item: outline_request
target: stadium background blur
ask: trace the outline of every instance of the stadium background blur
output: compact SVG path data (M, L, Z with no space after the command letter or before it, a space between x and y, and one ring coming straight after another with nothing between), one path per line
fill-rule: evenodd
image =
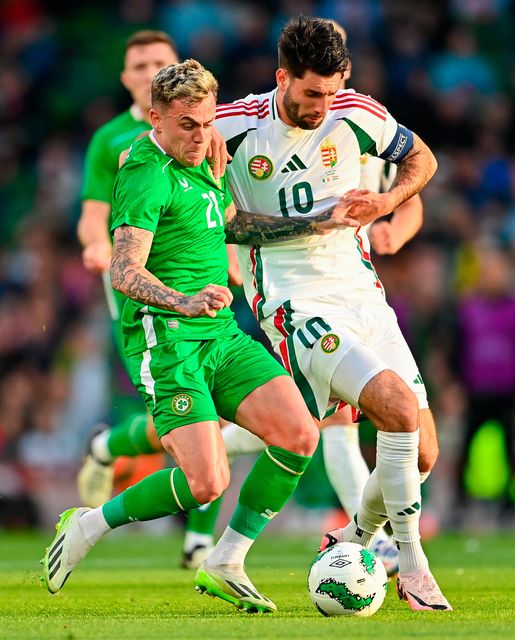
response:
M424 377L440 431L441 456L425 491L425 513L435 527L477 529L515 526L514 450L504 446L498 421L486 421L469 449L466 434L478 402L493 419L503 406L506 428L513 435L515 380L514 264L515 246L515 123L513 112L515 93L515 22L513 4L507 0L369 0L308 1L136 0L43 3L36 0L5 0L0 10L0 529L51 525L60 509L76 503L75 477L90 428L101 420L111 421L136 401L119 365L113 365L109 324L100 280L84 270L76 237L82 166L86 146L96 128L129 106L129 97L119 82L125 38L140 28L165 29L176 41L182 58L197 57L220 81L220 102L272 89L276 65L275 42L285 21L302 13L336 19L346 27L353 62L350 86L383 102L400 122L419 133L437 154L439 173L424 192L425 222L422 232L397 256L374 260ZM299 490L296 503L318 508L308 512L293 508L276 520L283 529L301 512L304 533L309 524L321 529L320 517L337 503L322 479L319 459ZM240 292L235 302L241 327L255 334L257 329ZM486 308L486 319L479 338L471 335L470 319ZM371 433L364 428L368 457L373 458Z

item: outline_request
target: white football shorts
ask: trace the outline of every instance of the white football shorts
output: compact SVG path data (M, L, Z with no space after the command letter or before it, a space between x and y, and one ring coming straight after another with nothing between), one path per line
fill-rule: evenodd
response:
M366 383L381 371L389 369L398 374L415 394L421 409L428 407L426 389L415 361L398 325L395 313L381 295L359 299L337 298L330 296L308 299L288 300L271 316L262 321L261 325L300 390L309 409L316 418L321 419L330 415L344 404L349 404L359 409L359 397ZM332 378L337 367L340 397L334 397L331 387Z

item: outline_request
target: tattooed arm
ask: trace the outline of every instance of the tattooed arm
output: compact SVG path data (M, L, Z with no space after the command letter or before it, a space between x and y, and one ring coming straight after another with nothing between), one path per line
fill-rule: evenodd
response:
M347 217L346 213L348 208L339 204L315 216L278 217L237 210L232 203L226 210L226 242L232 244L266 244L315 235L322 235L335 228L350 226L359 226L356 221Z
M113 287L128 297L144 304L183 314L187 316L196 317L204 315L215 317L217 311L229 305L232 301L232 295L229 289L223 286L210 284L193 296L188 296L167 286L145 268L150 251L154 235L151 231L131 226L123 225L115 229L114 236L113 254L111 262L111 279Z
M397 174L389 190L383 193L377 193L366 190L354 189L344 194L338 203L347 207L349 217L358 221L361 225L365 225L395 210L400 205L417 193L426 185L435 173L437 166L437 161L430 149L415 133L413 146L405 157L397 166Z
M436 172L437 166L437 162L435 157L427 145L422 141L420 137L414 134L413 146L406 156L397 166L397 174L388 192L394 200L390 211L394 211L399 205L406 201L421 190L426 185Z

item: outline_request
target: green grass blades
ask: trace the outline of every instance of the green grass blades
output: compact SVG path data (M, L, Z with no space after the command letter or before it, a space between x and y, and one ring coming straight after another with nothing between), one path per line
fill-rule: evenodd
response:
M38 561L48 541L49 535L0 535L0 636L1 640L40 639L48 640L133 639L264 639L324 638L375 639L501 640L515 637L515 546L513 536L444 536L425 544L433 572L455 610L449 613L413 612L397 599L394 588L390 588L384 606L371 618L324 618L313 608L306 590L306 576L319 539L264 536L249 554L247 570L253 582L278 604L278 612L268 616L240 613L230 604L198 594L194 589L194 572L179 569L180 537L153 537L115 532L99 543L72 575L62 591L53 597L40 586Z

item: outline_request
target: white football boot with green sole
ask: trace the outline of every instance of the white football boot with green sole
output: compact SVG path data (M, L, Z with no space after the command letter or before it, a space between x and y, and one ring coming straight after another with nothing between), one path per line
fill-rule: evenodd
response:
M227 565L223 567L210 565L203 561L197 572L195 579L195 589L201 593L206 593L213 597L217 597L232 604L238 609L250 613L271 613L277 611L276 605L269 599L259 593L241 567Z
M43 581L50 593L55 594L63 587L71 572L76 566L87 554L93 545L88 542L85 537L79 522L81 515L91 509L87 508L73 508L61 513L59 521L56 525L56 535L47 549L41 563L43 567Z

